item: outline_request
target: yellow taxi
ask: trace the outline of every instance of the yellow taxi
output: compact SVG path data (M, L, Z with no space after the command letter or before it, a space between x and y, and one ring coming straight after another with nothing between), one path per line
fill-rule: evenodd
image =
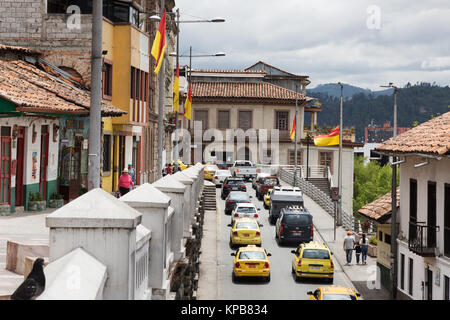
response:
M353 290L354 289L338 286L329 286L327 287L321 287L317 288L313 293L312 291L306 292L309 296L309 300L358 300L361 295Z
M263 277L266 282L270 282L270 263L268 258L272 255L266 252L265 248L258 247L254 245L248 245L248 246L239 248L236 253L231 253L231 256L234 256L234 260L232 278L233 282L235 282L243 277Z
M265 209L268 209L270 206L270 200L273 189L269 189L267 193L263 195L264 204L263 204Z
M184 163L184 162L179 159L177 161L178 165L181 170L184 170L188 168L188 165Z
M203 165L204 169L204 179L212 181L213 178L216 171L219 170L218 166L214 164L205 164Z
M327 278L329 283L333 283L334 271L334 265L332 259L332 254L328 247L324 244L321 244L317 242L301 243L296 250L292 250L293 255L292 264L292 272L295 276L296 282L302 278Z
M256 219L252 218L242 217L244 218L237 218L230 224L227 226L231 227L230 234L230 247L233 248L237 245L256 245L261 246L261 226Z

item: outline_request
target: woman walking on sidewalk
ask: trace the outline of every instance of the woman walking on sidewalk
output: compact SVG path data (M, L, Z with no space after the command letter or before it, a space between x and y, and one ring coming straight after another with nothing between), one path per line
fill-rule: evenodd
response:
M365 233L363 233L360 242L361 246L362 260L362 264L367 264L366 261L367 257L368 247L369 242L367 238Z
M358 241L355 245L355 249L356 263L359 264L360 257L361 253L361 247L359 242Z
M130 187L134 186L131 176L128 174L128 170L129 169L125 168L122 173L122 174L119 179L119 185L118 183L120 195L121 197L130 191Z

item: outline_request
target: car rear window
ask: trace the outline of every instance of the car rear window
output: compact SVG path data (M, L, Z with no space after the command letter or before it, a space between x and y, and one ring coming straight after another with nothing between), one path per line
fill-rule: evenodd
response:
M204 169L205 170L211 171L216 170L217 170L217 167L215 166L205 166Z
M288 224L303 225L307 225L311 223L310 216L305 214L285 214L283 220L284 222Z
M323 300L356 300L356 297L352 295L344 294L324 294L323 296Z
M302 258L313 259L330 259L330 256L328 251L327 250L315 249L305 249L303 252Z
M249 198L247 194L243 192L238 192L240 193L230 193L229 200L237 200L237 201L241 200L248 201L249 199Z
M253 222L248 221L246 222L237 222L236 225L236 229L251 229L253 230L258 229L257 226L257 224Z
M244 251L239 254L239 259L259 260L264 260L266 259L265 254L264 252L260 251Z
M249 162L239 162L235 163L235 166L238 167L238 166L240 167L247 166L251 167L251 163Z
M264 178L262 183L266 185L273 186L277 185L278 183L278 179L274 178Z
M244 181L242 180L229 180L228 179L227 184L232 185L239 185L244 184Z
M231 175L229 171L227 170L218 170L217 172L216 170L216 175Z
M255 213L256 211L255 207L239 207L235 210L238 212L247 213Z

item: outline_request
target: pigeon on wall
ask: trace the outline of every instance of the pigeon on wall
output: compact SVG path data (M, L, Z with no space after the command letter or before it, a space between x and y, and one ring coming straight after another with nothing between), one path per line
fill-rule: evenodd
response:
M45 287L45 275L43 271L44 259L38 257L34 262L32 270L25 280L15 291L11 296L11 300L33 300L40 295L44 291Z

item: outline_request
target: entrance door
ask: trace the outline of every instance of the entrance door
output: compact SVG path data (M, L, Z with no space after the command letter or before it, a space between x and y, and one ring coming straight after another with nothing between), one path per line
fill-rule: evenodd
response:
M16 203L15 201L16 206L23 206L23 183L24 161L24 155L25 133L25 127L18 127L17 146L17 156L16 179Z
M81 155L83 140L84 140L83 136L75 136L74 145L72 149L72 157L70 165L70 172L69 195L69 199L74 199L78 197L80 192L81 180L80 175L81 177Z
M39 179L40 183L39 190L42 197L45 201L47 195L46 192L47 171L48 163L49 142L49 138L48 125L43 125L41 129L41 138L40 161L40 172Z
M7 136L1 136L0 161L1 165L0 172L0 204L11 204L11 137Z
M426 269L427 277L426 283L427 293L427 300L432 300L432 296L433 280L433 271L428 268Z

